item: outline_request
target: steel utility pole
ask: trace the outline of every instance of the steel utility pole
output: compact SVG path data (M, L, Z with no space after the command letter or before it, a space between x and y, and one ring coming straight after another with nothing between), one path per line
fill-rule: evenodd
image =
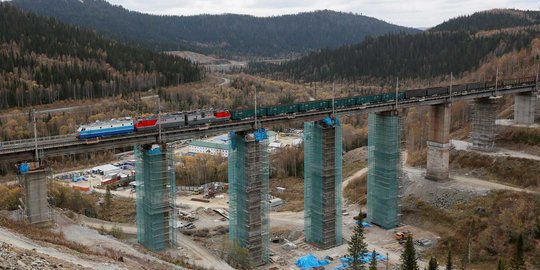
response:
M35 158L38 163L39 163L38 143L37 140L37 128L36 117L36 113L35 109L32 110L33 118L33 128L34 136L35 154Z
M160 144L162 141L162 136L161 119L161 113L160 98L158 94L158 139Z
M254 87L254 117L255 121L254 126L255 124L255 129L258 129L257 116L257 89L258 88Z
M453 78L453 74L451 71L450 76L450 84L449 88L450 98L450 105L452 102L452 94Z
M397 77L396 80L395 96L395 110L399 109L398 108L398 97L399 81L399 77Z
M332 90L332 117L335 117L335 83L333 83Z

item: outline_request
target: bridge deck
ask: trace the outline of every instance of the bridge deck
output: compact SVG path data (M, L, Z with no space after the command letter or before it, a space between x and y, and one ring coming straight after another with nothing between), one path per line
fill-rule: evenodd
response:
M51 157L72 154L79 154L104 150L118 149L143 144L157 142L159 132L136 133L122 136L102 138L98 140L78 140L74 134L68 135L38 138L37 145L42 157ZM335 113L339 116L379 112L393 110L397 108L406 108L439 104L470 99L503 95L535 91L536 84L496 90L489 89L467 92L457 95L432 96L419 99L402 100L397 103L393 101L359 106L336 108ZM187 127L162 131L162 141L171 142L185 139L198 138L205 136L211 136L233 131L243 131L253 128L253 119L248 119L210 125L202 127ZM0 162L12 162L20 160L32 160L35 149L35 143L33 139L2 142L0 146ZM318 120L331 115L332 109L327 109L286 115L258 118L262 126L269 126L279 123L299 121L304 122Z

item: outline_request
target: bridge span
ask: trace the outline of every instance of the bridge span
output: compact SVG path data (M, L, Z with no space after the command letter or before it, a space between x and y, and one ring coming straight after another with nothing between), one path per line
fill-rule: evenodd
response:
M121 149L138 145L157 142L159 134L157 132L137 133L120 136L115 136L89 140L78 140L74 134L61 136L43 137L38 138L37 145L40 157L43 158L108 150ZM467 92L457 95L448 95L434 96L418 99L395 101L346 107L335 108L335 116L341 116L368 113L375 113L420 106L436 105L471 99L475 99L500 95L525 93L535 91L536 85L524 85L501 89L489 89ZM162 130L162 142L166 143L181 140L221 134L232 131L236 132L249 130L253 128L255 122L251 119L247 119L198 127L187 127L175 129ZM33 159L36 144L34 139L3 141L0 146L0 162L9 162ZM269 117L259 118L258 122L264 127L293 121L300 122L319 120L332 114L332 109L325 109L298 113L291 115L280 115Z

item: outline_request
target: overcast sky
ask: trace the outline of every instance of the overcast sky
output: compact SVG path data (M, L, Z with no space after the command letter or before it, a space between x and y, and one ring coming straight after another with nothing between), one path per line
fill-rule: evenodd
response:
M414 27L425 27L434 26L444 21L457 16L469 14L479 11L495 8L511 8L540 10L540 1L536 0L414 0L300 0L151 0L107 0L114 4L121 5L127 9L153 14L168 15L194 15L203 13L212 14L233 13L260 16L266 16L287 14L324 9L356 13L384 20L388 22L400 25Z

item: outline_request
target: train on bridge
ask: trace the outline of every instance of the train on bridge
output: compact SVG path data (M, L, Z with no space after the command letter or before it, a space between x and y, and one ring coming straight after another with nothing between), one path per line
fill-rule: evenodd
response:
M485 82L479 82L441 87L408 90L395 93L384 93L375 95L338 98L334 100L322 100L283 105L279 105L254 109L248 109L232 111L224 110L219 111L209 110L204 110L185 112L179 112L157 116L155 115L135 120L129 118L115 119L107 121L100 121L80 126L77 131L77 139L89 139L117 135L122 135L140 132L156 131L160 128L167 129L206 125L214 123L221 123L236 120L252 119L256 116L261 118L310 111L353 106L360 106L369 104L382 103L398 100L399 101L427 98L435 96L456 95L461 95L476 91L498 88L510 88L515 86L536 84L536 77L524 77L524 78Z

